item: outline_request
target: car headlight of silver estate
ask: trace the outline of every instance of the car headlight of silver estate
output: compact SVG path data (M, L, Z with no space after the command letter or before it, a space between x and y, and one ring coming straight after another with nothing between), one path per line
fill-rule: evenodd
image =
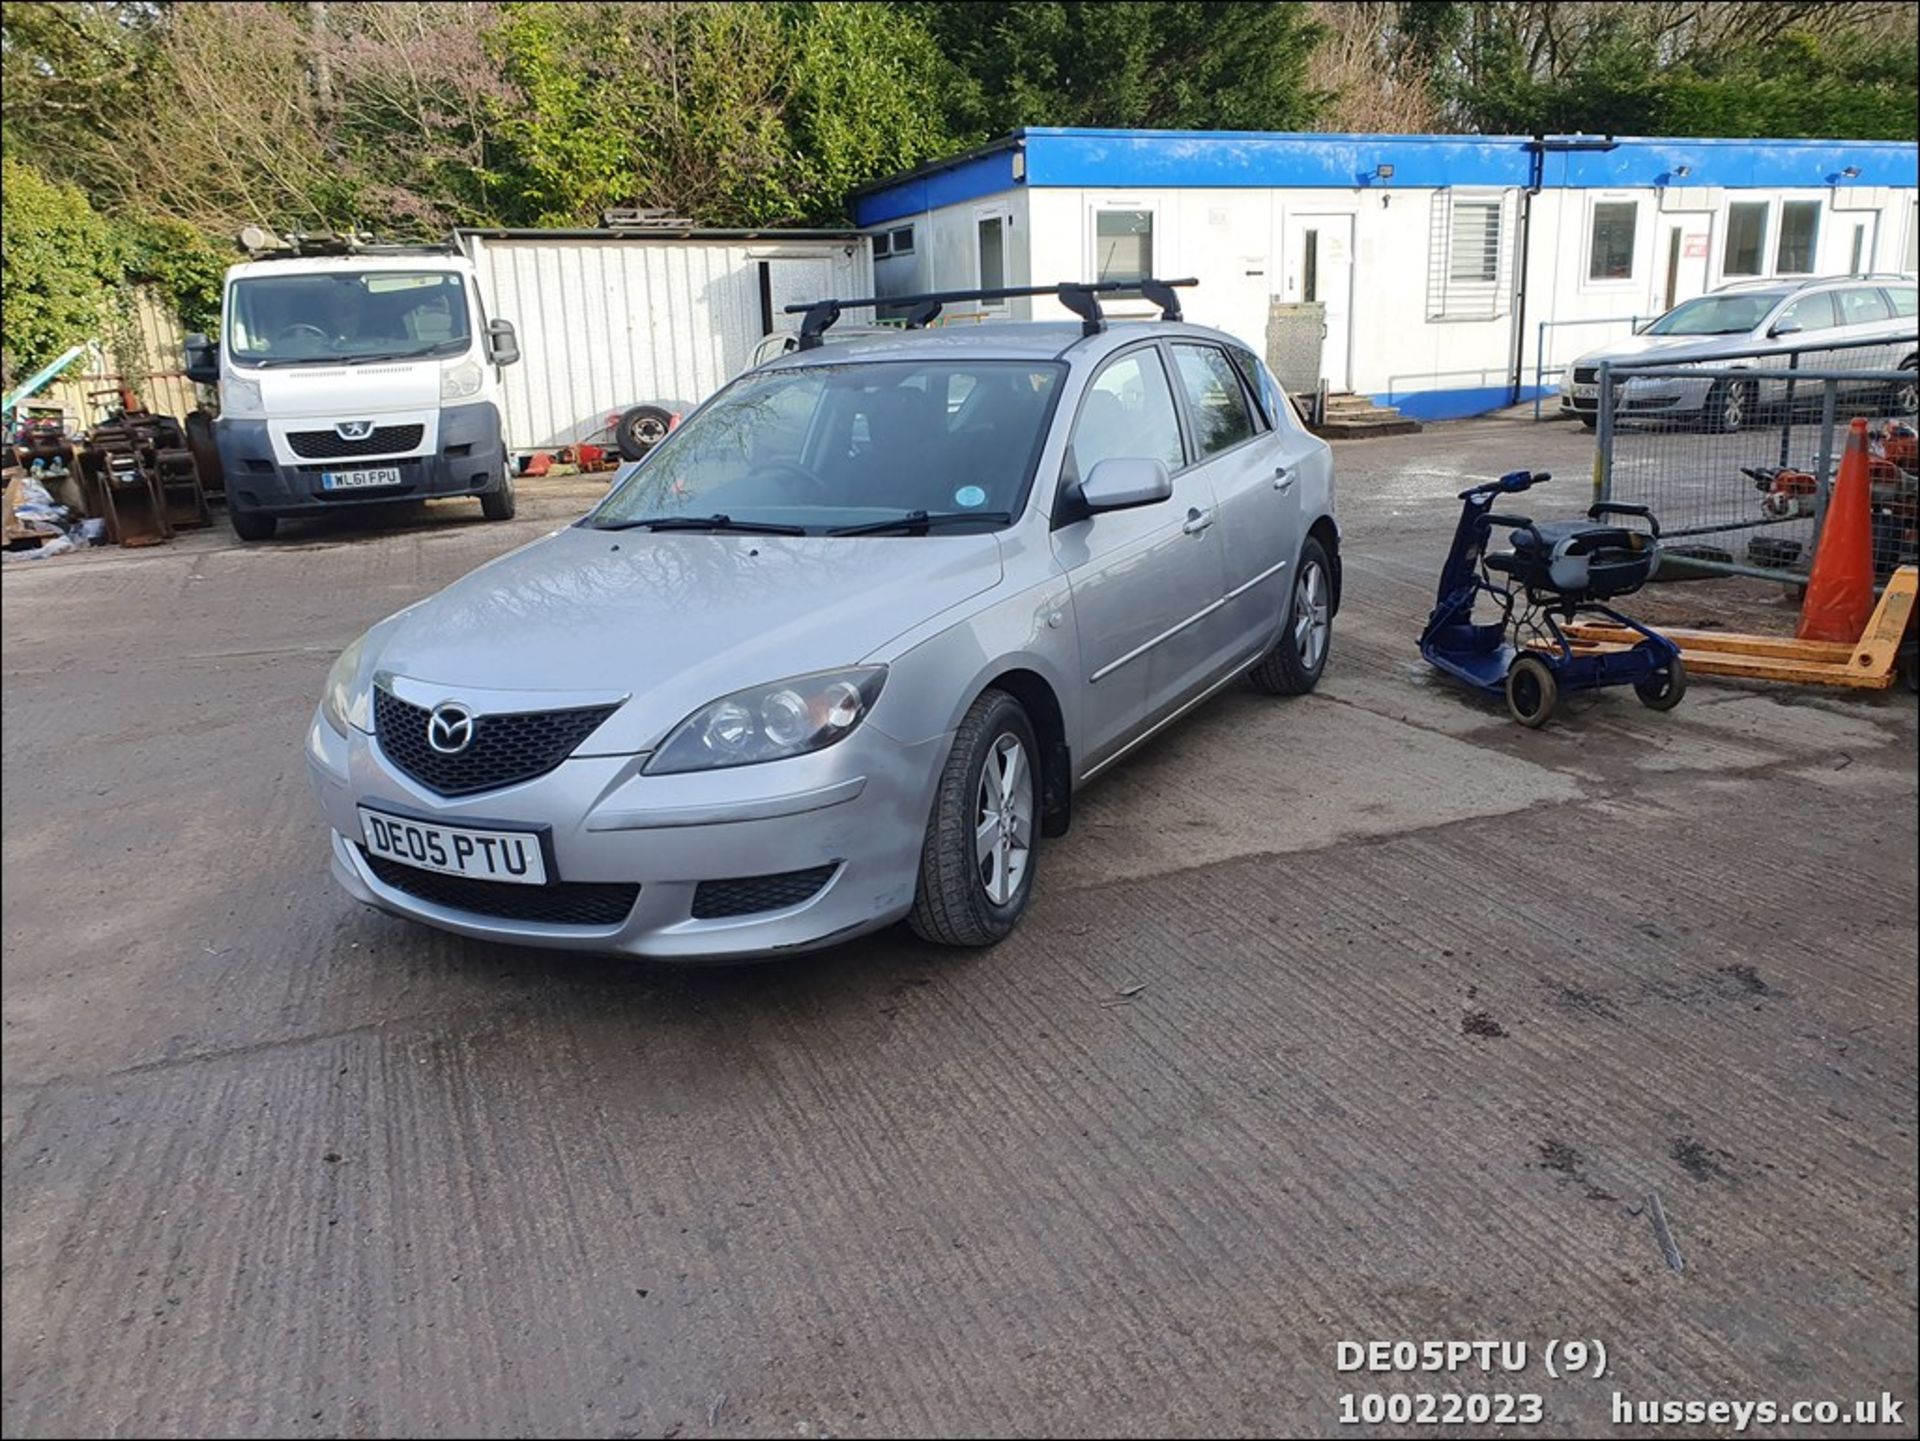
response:
M323 717L336 732L346 737L353 728L367 729L368 694L356 685L366 639L364 635L352 643L335 661L327 677L321 708Z
M646 774L671 774L752 764L815 752L837 743L858 727L878 698L886 676L886 667L864 667L806 675L733 693L702 707L677 725L644 768Z

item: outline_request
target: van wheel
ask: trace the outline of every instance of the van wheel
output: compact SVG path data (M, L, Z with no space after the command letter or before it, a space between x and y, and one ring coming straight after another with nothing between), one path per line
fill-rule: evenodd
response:
M481 505L484 518L489 521L503 521L512 519L516 512L516 500L513 480L510 474L504 474L500 489L481 497Z
M231 526L238 538L249 542L271 540L277 531L277 516L245 510L230 504L229 513Z
M1314 689L1324 669L1331 644L1332 596L1331 568L1325 550L1317 539L1309 536L1303 545L1287 613L1280 635L1269 652L1249 673L1254 686L1274 695L1303 695Z
M976 700L961 723L937 787L923 846L919 878L909 924L920 938L942 945L978 948L999 942L1014 928L1029 903L1034 878L1040 789L1035 766L1040 753L1030 721L1018 701L1005 692L989 689Z

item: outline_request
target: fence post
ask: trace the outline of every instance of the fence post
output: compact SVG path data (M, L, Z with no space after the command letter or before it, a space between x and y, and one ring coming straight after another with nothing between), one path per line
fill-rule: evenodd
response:
M1603 359L1598 369L1596 445L1593 481L1593 500L1597 503L1611 499L1611 480L1613 437L1613 401L1612 362Z
M1790 372L1786 383L1785 402L1782 421L1778 464L1782 468L1789 466L1791 438L1796 392L1796 380L1794 374L1799 368L1800 353L1797 349L1790 354L1788 366Z
M1533 406L1533 419L1537 422L1541 419L1542 403L1542 393L1544 386L1544 359L1548 322L1542 320L1538 326L1536 352L1536 393Z
M1834 478L1832 472L1837 393L1837 380L1829 379L1822 383L1822 410L1818 457L1814 474L1817 480L1812 540L1803 558L1809 569L1819 546Z

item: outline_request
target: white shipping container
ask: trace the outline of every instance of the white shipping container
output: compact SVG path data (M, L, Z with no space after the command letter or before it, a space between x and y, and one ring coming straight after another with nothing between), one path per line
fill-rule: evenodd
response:
M503 420L508 448L518 455L583 442L608 443L607 418L635 404L650 403L684 414L745 367L756 344L771 330L797 328L784 306L830 296L872 295L872 260L865 236L835 232L776 232L488 231L458 231L459 243L474 262L486 316L510 320L516 330L523 359L503 372Z

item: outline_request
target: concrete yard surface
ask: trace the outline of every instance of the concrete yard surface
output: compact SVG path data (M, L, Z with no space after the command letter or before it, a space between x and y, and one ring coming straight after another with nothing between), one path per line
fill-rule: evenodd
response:
M1902 1401L1899 1426L1757 1426L1752 1434L1913 1434L1916 1411L1916 707L1910 694L1845 695L1698 680L1678 710L1658 715L1618 690L1576 700L1535 733L1424 671L1415 647L1463 485L1525 465L1571 478L1530 498L1541 515L1572 514L1584 497L1593 441L1573 427L1481 421L1337 447L1347 588L1322 689L1291 703L1231 690L1086 791L1071 835L1042 851L1036 904L1015 936L986 953L937 952L898 928L833 952L758 966L686 970L477 944L361 909L334 888L300 742L330 659L369 623L584 510L596 481L524 482L519 521L484 525L470 505L371 523L288 525L266 546L205 532L162 549L9 564L4 571L4 1429L7 1436L1431 1434L1433 1428L1341 1423L1343 1395L1538 1394L1545 1436L1609 1431L1612 1400ZM1526 1370L1402 1375L1338 1370L1339 1342L1524 1341ZM1604 1378L1552 1379L1543 1348L1571 1338L1605 1346Z

